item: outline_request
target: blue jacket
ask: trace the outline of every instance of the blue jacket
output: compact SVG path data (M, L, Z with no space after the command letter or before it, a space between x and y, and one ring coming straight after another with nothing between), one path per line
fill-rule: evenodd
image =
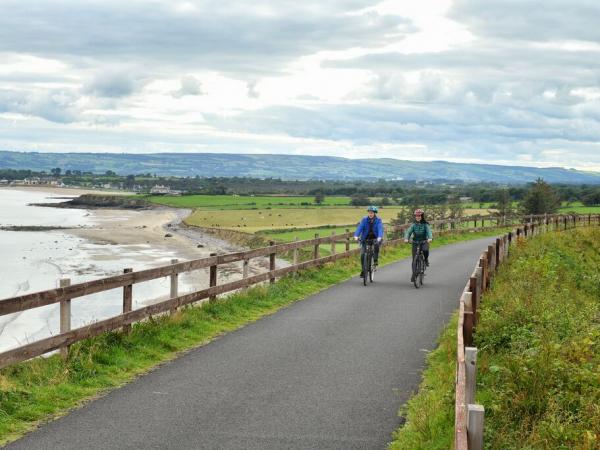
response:
M354 234L355 237L358 237L362 240L366 240L369 233L369 222L368 224L369 217L365 215L361 220ZM380 217L374 216L374 222L372 228L376 238L383 238L384 231L383 230L383 222Z

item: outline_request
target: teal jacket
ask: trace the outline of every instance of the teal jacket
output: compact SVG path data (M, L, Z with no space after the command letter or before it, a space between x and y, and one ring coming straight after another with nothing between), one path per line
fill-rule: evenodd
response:
M413 240L417 242L424 241L432 238L432 234L431 229L428 223L414 222L408 229L405 234L405 239L408 240L410 239L411 235L413 235Z

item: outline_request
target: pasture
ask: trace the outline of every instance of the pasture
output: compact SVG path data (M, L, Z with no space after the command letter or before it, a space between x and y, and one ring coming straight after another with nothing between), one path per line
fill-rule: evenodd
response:
M563 205L559 210L558 213L562 214L566 213L587 214L596 214L600 213L600 206L585 206L580 202L574 202L567 206L564 202Z
M201 227L222 228L254 233L265 230L280 229L307 228L324 227L330 225L342 227L348 225L354 227L365 214L365 207L321 208L272 209L252 210L233 210L221 211L197 209L184 221L188 224ZM399 207L382 209L380 216L387 222L398 215Z
M340 196L332 196L324 198L322 205L318 205L314 203L314 196L249 196L227 195L188 195L184 196L149 196L145 198L152 203L173 207L184 208L226 210L264 209L268 208L275 209L313 208L332 207L348 207L350 202L350 197Z
M255 233L267 230L280 230L302 228L315 228L331 226L343 228L347 226L352 229L366 213L365 207L326 207L312 208L245 210L235 209L221 211L206 209L197 209L184 221L189 225L202 227L230 229L250 233ZM386 224L396 217L401 208L396 206L380 208L379 215ZM465 210L465 215L475 215L485 211L473 209ZM311 231L313 238L315 230Z

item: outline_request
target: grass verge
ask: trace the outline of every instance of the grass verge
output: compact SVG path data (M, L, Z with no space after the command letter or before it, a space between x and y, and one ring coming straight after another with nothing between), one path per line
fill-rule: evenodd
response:
M550 233L519 244L506 264L502 266L480 308L480 321L475 338L475 346L479 348L477 401L486 408L484 448L493 449L600 449L600 300L600 276L597 269L600 263L600 229L582 229L565 233ZM395 433L391 449L445 449L453 447L456 316L440 336L439 347L430 354L419 391L400 412L407 417L406 424Z
M206 343L222 334L245 325L292 303L356 275L359 270L358 258L352 258L327 265L323 268L303 271L295 278L287 277L270 286L258 286L212 303L206 303L199 307L186 307L173 316L162 316L134 325L131 335L113 332L72 345L69 360L63 361L56 355L45 358L38 358L0 370L0 445L15 439L44 421L59 416L110 389L127 383L161 363L174 358L182 352ZM441 237L435 240L433 247L476 238L498 234L498 232L470 233ZM381 265L409 256L410 246L388 247L381 254Z

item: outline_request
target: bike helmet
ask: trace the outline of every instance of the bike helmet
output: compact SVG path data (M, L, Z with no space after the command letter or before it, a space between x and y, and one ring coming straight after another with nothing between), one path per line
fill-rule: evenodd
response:
M414 211L414 215L423 215L424 213L424 211L422 209L418 208Z
M367 207L367 212L372 211L376 213L378 212L378 210L377 206L371 205Z

